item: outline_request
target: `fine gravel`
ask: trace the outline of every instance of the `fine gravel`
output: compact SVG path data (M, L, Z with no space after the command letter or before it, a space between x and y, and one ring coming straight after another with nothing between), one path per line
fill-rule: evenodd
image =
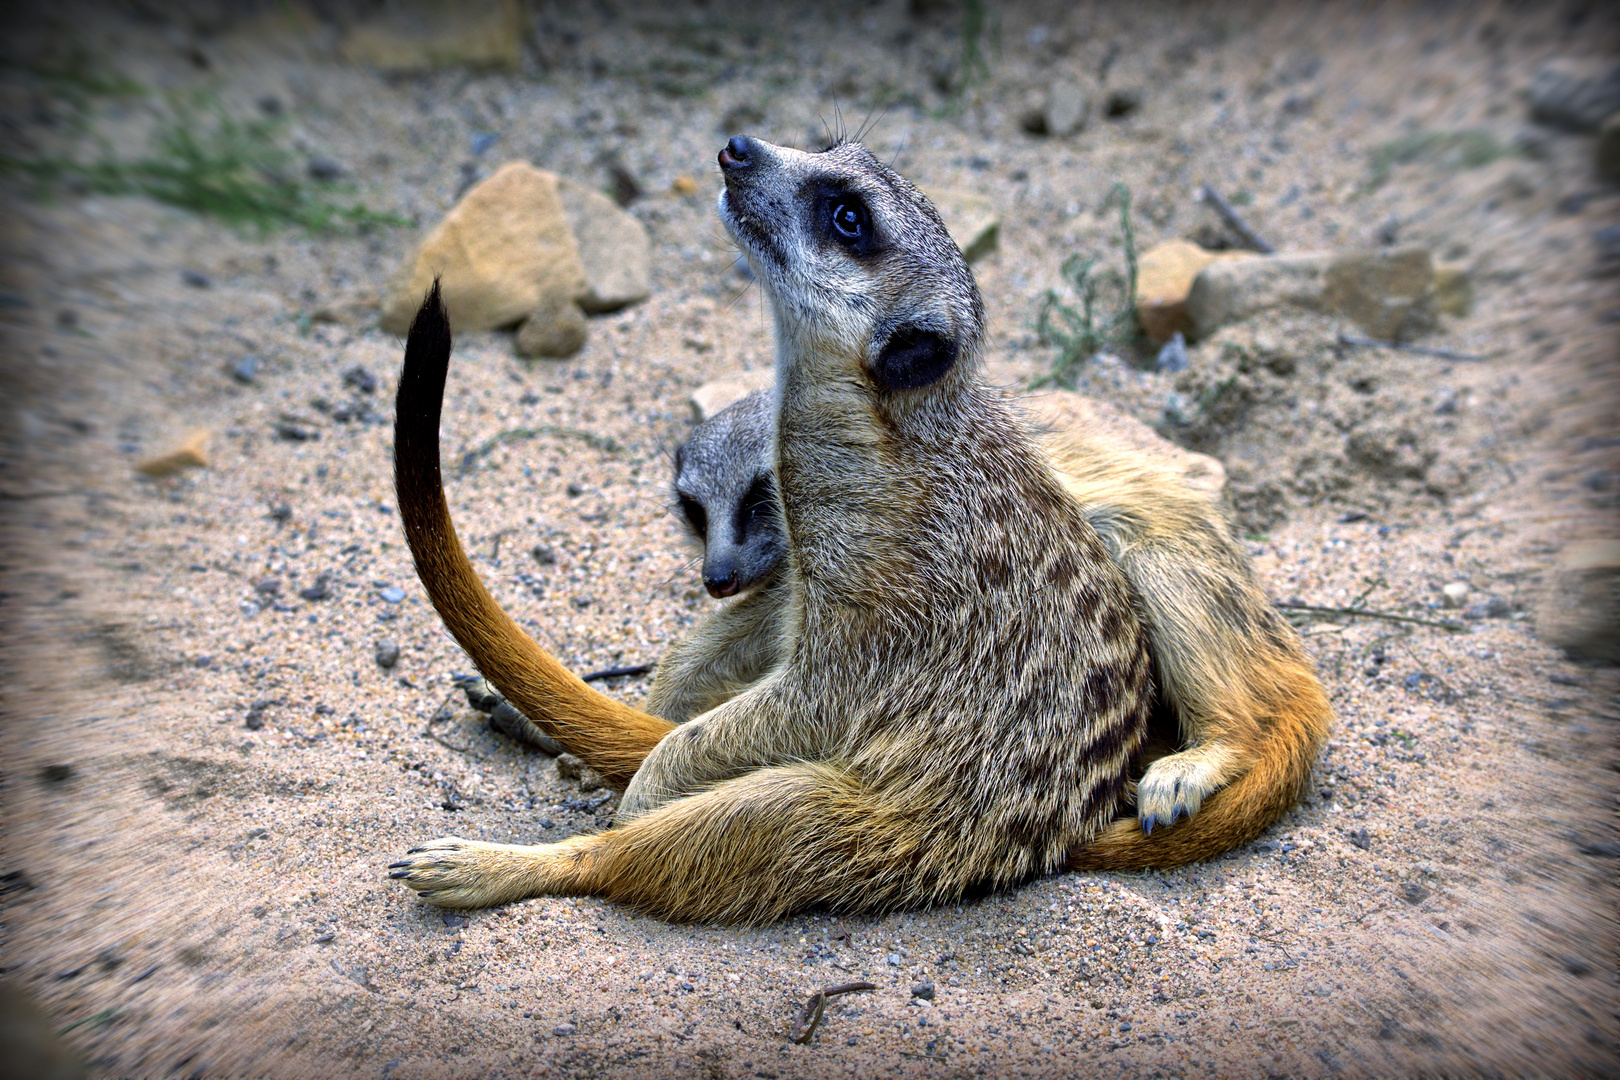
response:
M1615 669L1571 661L1535 632L1557 553L1569 540L1616 535L1616 188L1593 171L1593 137L1534 124L1523 93L1545 59L1615 56L1620 26L1598 6L1444 6L1022 5L994 12L965 91L957 5L890 0L725 13L706 4L551 6L535 14L520 69L386 76L342 61L334 22L298 31L297 6L32 5L0 45L0 138L19 151L62 137L64 84L40 74L52 57L175 94L205 91L239 115L272 114L309 175L344 178L367 206L419 222L343 235L240 229L155 202L5 181L3 292L4 968L99 1077L1595 1075L1613 1073L1617 1049ZM1257 843L1206 864L1146 875L1057 875L973 903L877 917L800 916L760 929L665 924L593 898L543 898L472 914L439 911L384 876L406 847L439 835L544 842L607 824L615 799L589 775L493 731L454 681L472 672L417 583L393 503L390 418L402 343L374 326L383 284L468 182L519 158L608 191L632 177L654 255L651 299L591 322L585 350L568 361L520 362L509 333L460 337L443 422L447 493L465 546L503 606L576 672L647 662L712 609L670 503L670 452L692 426L687 394L705 380L772 363L770 320L714 216L715 152L736 130L810 147L839 116L907 177L988 197L1001 215L999 250L975 264L989 314L988 376L1016 392L1050 369L1035 314L1074 252L1123 267L1115 182L1130 186L1138 247L1222 228L1194 192L1211 184L1280 252L1420 244L1468 270L1476 302L1419 340L1478 361L1342 344L1353 327L1316 313L1270 314L1188 347L1185 372L1154 372L1152 348L1124 347L1083 367L1079 386L1227 464L1237 522L1263 579L1279 601L1407 615L1424 623L1299 613L1339 720L1304 800ZM1101 88L1078 134L1035 136L1026 118L1058 72ZM134 140L161 94L93 99L102 127ZM133 467L207 429L207 467L151 479ZM833 996L803 1044L788 1036L811 994L859 980L876 988ZM1499 153L1457 157L1415 135L1483 131ZM1239 405L1180 422L1215 386ZM644 701L645 677L602 684L632 705Z

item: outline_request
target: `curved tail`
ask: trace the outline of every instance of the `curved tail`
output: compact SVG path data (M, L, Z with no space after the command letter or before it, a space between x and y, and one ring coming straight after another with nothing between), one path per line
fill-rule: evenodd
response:
M1257 695L1259 737L1246 757L1248 769L1204 800L1192 818L1144 832L1137 817L1115 820L1087 845L1071 851L1065 868L1072 870L1133 870L1164 869L1210 858L1253 841L1296 803L1304 788L1318 750L1332 722L1331 708L1317 679L1303 662L1288 660L1280 671L1275 657L1263 691Z
M419 576L444 623L481 672L515 707L620 789L631 779L646 754L675 725L624 705L590 688L533 641L497 604L468 560L451 521L440 474L439 423L451 345L450 327L436 280L410 328L396 400L395 445L395 487L402 521Z

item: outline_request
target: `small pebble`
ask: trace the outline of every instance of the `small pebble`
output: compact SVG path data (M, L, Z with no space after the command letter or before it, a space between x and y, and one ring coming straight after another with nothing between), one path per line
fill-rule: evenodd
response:
M565 752L557 755L556 760L556 769L558 777L562 779L575 780L579 778L584 767L583 761L574 755Z
M254 587L256 592L262 595L269 596L273 596L279 594L281 587L281 579L272 577L263 579L257 582Z
M312 180L324 183L336 181L343 176L343 168L332 159L322 156L313 157L308 163L307 168L308 174Z
M1416 881L1411 881L1404 886L1402 895L1408 904L1419 905L1431 895L1432 891Z
M369 395L375 392L378 386L378 382L375 376L362 366L357 365L346 370L343 374L343 384L363 394Z
M252 384L256 379L259 367L259 359L255 356L249 355L241 358L234 363L230 370L231 374L236 381L243 384Z
M1160 348L1155 360L1155 370L1162 373L1173 373L1185 370L1190 365L1184 335L1178 331Z
M396 586L389 586L382 589L378 594L382 600L390 604L397 604L402 602L406 598L406 593L403 588Z
M290 520L294 514L289 504L283 503L272 505L267 517L278 522L284 523Z
M911 989L911 994L913 998L929 1001L935 1000L936 993L934 984L931 982L924 982L913 986Z
M571 1036L576 1032L577 1028L575 1024L569 1023L563 1023L555 1026L553 1030L554 1035L560 1037Z
M323 575L315 583L300 590L298 595L306 601L315 602L327 599L330 594L330 586L327 577Z
M40 772L41 779L50 783L60 783L69 779L73 773L73 767L68 764L51 764L43 767Z
M318 432L290 421L279 421L275 426L274 430L277 437L285 441L296 442L312 441L319 438Z
M198 271L188 269L182 271L181 276L182 282L188 286L199 289L206 289L211 287L212 283L208 275Z
M549 544L537 544L531 550L531 554L538 564L545 565L555 565L557 558L554 550Z
M1454 581L1442 586L1442 591L1445 605L1450 608L1458 608L1463 607L1470 590L1467 582Z
M400 647L397 642L390 639L382 639L377 642L375 648L375 660L378 665L385 669L392 669L400 658Z

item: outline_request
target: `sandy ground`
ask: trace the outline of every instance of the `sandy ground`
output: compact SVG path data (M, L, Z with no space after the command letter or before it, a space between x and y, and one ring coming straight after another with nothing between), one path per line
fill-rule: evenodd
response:
M542 14L522 73L387 77L341 65L326 38L296 39L269 23L113 13L62 5L13 29L4 77L6 138L29 142L40 88L15 62L73 43L150 86L210 87L232 108L277 96L301 151L338 161L370 206L436 220L466 178L515 157L600 185L613 152L647 192L631 206L654 238L655 295L642 306L594 320L586 350L568 362L521 364L506 334L461 339L445 407L448 463L510 429L548 425L585 432L508 441L450 475L448 493L465 540L502 604L576 670L648 660L709 608L668 505L669 451L690 427L687 392L717 374L770 363L769 323L712 214L713 156L731 127L807 146L836 103L854 127L879 102L867 141L912 178L986 194L1003 213L1001 250L976 266L991 318L991 377L1025 387L1051 360L1032 330L1039 298L1073 250L1119 251L1113 182L1132 186L1141 245L1198 230L1197 183L1251 194L1245 213L1281 250L1374 247L1384 226L1470 269L1478 305L1425 340L1485 357L1476 363L1337 347L1333 321L1305 315L1246 325L1230 341L1268 358L1247 412L1196 437L1226 462L1252 555L1278 598L1342 607L1370 587L1371 607L1434 619L1447 582L1502 601L1460 633L1407 624L1313 617L1305 629L1340 719L1307 799L1255 846L1172 874L1053 877L975 904L876 918L801 917L761 930L667 925L592 899L540 899L468 916L441 913L384 878L384 866L415 841L447 833L514 841L557 838L603 823L614 804L489 730L450 685L470 664L446 636L414 577L392 505L390 403L401 343L371 327L310 321L317 308L373 295L416 239L409 227L357 237L255 236L140 199L6 194L4 528L4 977L39 1000L97 1076L880 1076L1608 1074L1617 1061L1615 671L1573 663L1537 638L1533 613L1566 540L1615 534L1615 279L1595 274L1594 233L1620 218L1620 193L1592 175L1589 139L1531 128L1520 93L1546 56L1614 53L1620 28L1591 11L1295 9L1289 17L1145 4L1003 11L987 77L956 107L937 85L961 50L955 36L892 2L731 19L705 7ZM1109 87L1141 89L1141 108L1065 141L1026 136L1017 118L1054 69L1096 74L1107 59ZM1519 151L1473 169L1417 160L1364 191L1375 148L1412 132L1478 128ZM1179 384L1126 361L1093 365L1081 387L1153 422ZM209 468L154 482L131 468L198 428L211 430ZM878 989L835 999L809 1044L785 1036L809 993L857 978ZM1231 358L1218 341L1193 349L1192 380ZM311 400L369 405L341 423ZM359 365L378 380L369 396L343 381ZM646 683L621 679L610 691L637 703ZM260 361L251 385L229 373L247 355ZM402 648L392 670L374 659L382 639ZM700 178L698 195L669 193L679 174Z

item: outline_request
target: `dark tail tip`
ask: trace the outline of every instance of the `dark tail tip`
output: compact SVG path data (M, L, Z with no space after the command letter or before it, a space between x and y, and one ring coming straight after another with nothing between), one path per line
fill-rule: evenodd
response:
M398 422L405 422L420 414L431 413L435 426L451 351L451 333L449 320L442 301L439 281L436 277L408 332L396 403Z

